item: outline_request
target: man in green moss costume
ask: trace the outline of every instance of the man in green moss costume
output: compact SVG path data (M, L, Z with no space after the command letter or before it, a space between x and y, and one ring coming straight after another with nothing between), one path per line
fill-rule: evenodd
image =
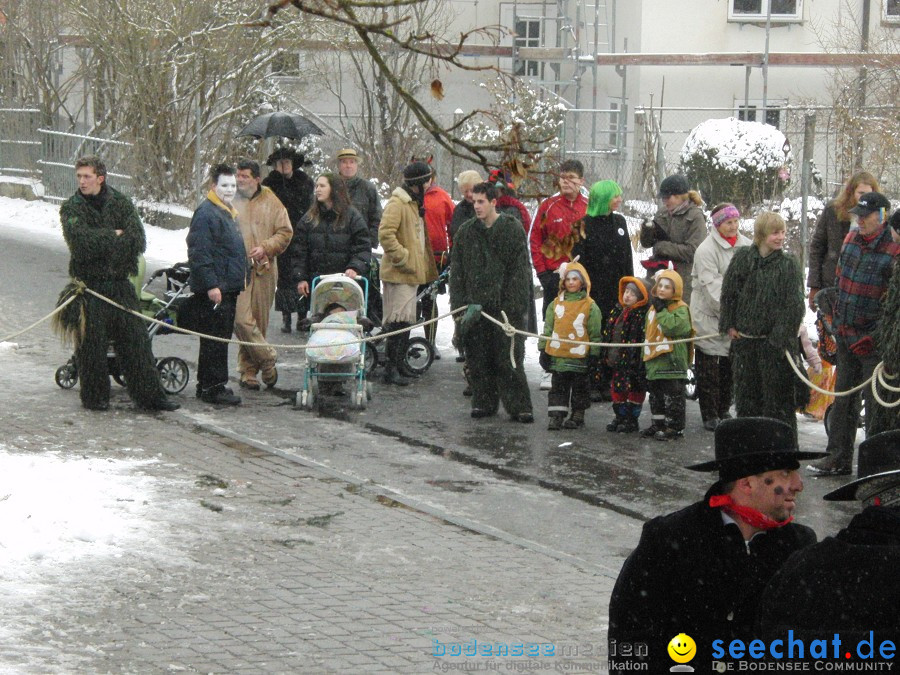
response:
M106 185L106 167L98 157L88 156L77 160L75 166L79 190L61 206L60 213L63 234L71 254L69 272L72 279L130 309L139 310L138 298L129 277L138 274L138 258L146 246L144 228L131 199ZM85 292L73 305L77 305L76 359L81 386L80 393L82 405L91 410L109 409L110 387L107 354L109 342L114 343L117 361L132 400L140 408L150 410L176 410L180 405L167 399L159 378L145 325L141 320ZM67 328L72 328L72 322L63 320Z
M476 217L464 223L457 232L451 254L450 296L452 309L469 306L459 322L459 331L468 363L473 393L471 415L474 419L496 415L501 400L512 421L530 423L534 421L527 381L523 368L524 352L524 336L514 336L514 365L510 359L510 340L500 328L481 316L481 310L499 319L504 311L514 328L523 329L528 318L528 302L533 302L531 295L531 271L527 243L522 225L512 216L496 212L496 188L490 183L481 183L473 188Z

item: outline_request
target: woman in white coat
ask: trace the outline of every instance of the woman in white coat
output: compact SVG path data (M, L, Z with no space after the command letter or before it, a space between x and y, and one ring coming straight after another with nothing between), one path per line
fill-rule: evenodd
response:
M732 203L722 203L713 208L711 215L713 227L707 237L698 247L695 253L692 272L693 294L690 306L692 318L697 335L707 335L718 332L720 312L720 297L724 275L737 247L748 245L752 242L738 231L740 213ZM728 419L733 398L732 389L732 372L730 356L730 340L728 336L720 336L698 341L695 345L695 368L701 413L705 429L713 431L722 419Z

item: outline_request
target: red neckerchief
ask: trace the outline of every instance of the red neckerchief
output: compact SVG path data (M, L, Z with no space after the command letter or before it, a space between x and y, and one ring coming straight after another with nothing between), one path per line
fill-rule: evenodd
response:
M729 515L739 518L752 527L765 531L772 530L786 525L793 520L793 515L784 521L777 521L769 517L757 510L750 507L735 504L730 495L715 495L711 496L708 503L711 508L723 508Z
M722 237L725 241L729 243L732 248L736 245L738 238L736 234L734 237Z

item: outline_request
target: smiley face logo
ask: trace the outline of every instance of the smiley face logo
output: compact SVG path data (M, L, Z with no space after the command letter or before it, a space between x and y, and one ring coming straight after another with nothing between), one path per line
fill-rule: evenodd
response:
M696 654L696 645L693 639L689 635L681 633L672 638L668 644L667 650L670 657L674 662L681 664L687 663L693 659Z

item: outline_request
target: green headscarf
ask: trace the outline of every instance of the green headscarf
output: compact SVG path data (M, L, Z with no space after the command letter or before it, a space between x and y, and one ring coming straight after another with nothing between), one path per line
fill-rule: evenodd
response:
M590 216L604 216L610 214L610 203L616 197L622 194L622 189L615 181L609 180L604 180L595 183L591 186L588 204L586 212Z

